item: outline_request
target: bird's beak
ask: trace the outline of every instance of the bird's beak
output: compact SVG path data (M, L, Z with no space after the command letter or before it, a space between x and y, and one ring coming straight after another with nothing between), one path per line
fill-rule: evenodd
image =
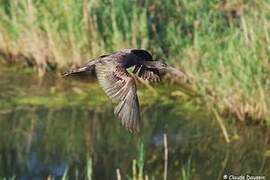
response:
M185 76L185 73L180 70L173 67L169 65L168 64L167 71L169 72L176 75L181 76Z
M169 65L167 66L167 70L168 72L172 72L179 71L177 69Z
M175 68L169 65L167 66L169 67L167 67L169 71L174 71L175 69Z

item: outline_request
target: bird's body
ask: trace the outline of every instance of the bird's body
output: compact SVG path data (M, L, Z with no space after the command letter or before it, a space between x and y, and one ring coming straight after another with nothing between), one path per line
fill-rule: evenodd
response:
M134 79L126 69L135 66L133 73L138 76L146 80L156 82L160 82L160 72L166 70L171 67L161 61L153 61L153 58L151 54L145 50L141 49L125 49L120 51L113 53L101 56L94 60L89 61L85 66L74 70L69 71L63 75L65 76L81 72L95 70L98 80L101 86L107 95L111 98L113 102L118 103L113 112L119 117L123 126L132 132L138 132L140 129L140 121L141 123L139 101L137 95L137 91L136 84Z

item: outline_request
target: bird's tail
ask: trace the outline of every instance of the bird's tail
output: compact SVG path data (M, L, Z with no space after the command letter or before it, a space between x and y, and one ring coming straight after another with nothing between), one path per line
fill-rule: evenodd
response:
M83 72L88 71L88 67L86 66L76 69L72 69L65 72L63 74L64 77L69 76L69 75Z
M92 71L90 70L94 69L95 65L97 62L97 60L90 60L86 65L80 68L74 69L69 70L63 73L64 78L65 76L69 76L69 75L83 72L88 71Z

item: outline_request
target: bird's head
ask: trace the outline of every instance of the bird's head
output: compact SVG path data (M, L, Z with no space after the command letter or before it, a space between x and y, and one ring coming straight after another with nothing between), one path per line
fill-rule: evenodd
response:
M159 69L159 71L163 72L167 72L173 70L174 68L166 63L165 63L164 59L158 59L155 61L153 61L154 65L155 68Z
M154 67L160 70L164 70L167 69L168 66L163 59L158 59L155 61L153 61L153 67Z
M146 67L156 69L160 70L158 71L160 72L167 72L173 69L173 67L172 67L166 63L165 62L163 59L157 59L154 61L144 61L143 63Z

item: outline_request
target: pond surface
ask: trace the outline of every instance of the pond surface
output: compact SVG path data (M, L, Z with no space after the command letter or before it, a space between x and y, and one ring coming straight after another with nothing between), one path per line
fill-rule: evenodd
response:
M122 127L113 113L113 105L100 88L96 81L86 78L79 80L75 78L69 79L61 79L49 74L42 80L27 72L19 72L15 69L0 68L0 177L13 177L24 180L33 179L45 179L49 177L60 180L64 174L70 179L86 179L89 168L94 179L117 179L116 172L118 168L123 179L132 178L132 166L134 158L144 165L143 173L151 179L162 179L164 171L164 157L163 134L167 133L169 158L168 162L168 179L180 179L186 175L191 175L191 179L221 179L224 174L244 175L248 174L255 175L263 175L270 179L270 161L269 157L270 143L270 137L269 128L231 123L227 128L232 142L227 144L216 121L209 117L205 111L193 105L186 96L174 97L173 92L179 93L178 88L166 85L154 86L161 90L154 91L140 85L138 92L142 107L142 117L144 126L140 134L131 134ZM183 99L186 103L180 103Z

